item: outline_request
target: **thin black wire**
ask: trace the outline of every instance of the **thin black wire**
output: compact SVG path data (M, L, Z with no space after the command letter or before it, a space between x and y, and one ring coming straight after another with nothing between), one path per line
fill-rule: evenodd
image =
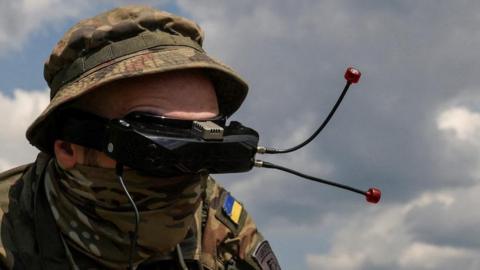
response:
M283 150L280 150L272 148L267 147L265 151L266 154L274 154L287 153L295 151L301 148L311 142L326 126L334 114L344 98L351 84L350 82L347 82L341 94L335 104L331 110L328 115L318 129L306 140L302 143L294 147Z
M129 257L129 264L128 268L129 270L133 270L133 257L136 252L137 246L136 248L138 236L138 230L140 219L140 215L138 209L125 184L123 177L123 164L117 162L116 169L116 173L121 186L130 203L132 206L134 212L135 218L135 222L134 231L129 233L130 238L131 246Z
M366 196L366 192L349 186L333 182L319 178L304 174L294 170L287 168L268 162L264 161L260 161L262 164L261 168L262 167L266 168L270 168L279 170L296 175L297 176L311 180L317 182L337 187L343 189L351 191Z

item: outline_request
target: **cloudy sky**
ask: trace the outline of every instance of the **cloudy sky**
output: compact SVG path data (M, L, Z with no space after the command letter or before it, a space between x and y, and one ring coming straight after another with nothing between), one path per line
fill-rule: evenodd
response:
M0 0L0 171L33 160L36 152L24 138L24 130L48 102L48 90L42 76L44 61L63 32L78 20L124 3L147 3L196 20L206 31L205 47L210 53L233 67L250 82L250 93L244 105L234 118L260 131L262 144L282 148L294 145L313 132L334 103L344 84L343 72L351 64L363 72L361 82L352 88L332 122L319 138L302 150L288 155L258 157L324 178L336 180L363 189L376 186L383 190L383 198L379 205L368 205L361 196L303 180L280 172L259 168L243 174L217 176L246 206L273 247L284 269L329 269L338 270L379 269L480 269L480 213L475 210L480 203L480 52L480 2L471 0L380 1L370 0L266 0L220 1L206 0L122 1L104 0L87 3L81 0Z

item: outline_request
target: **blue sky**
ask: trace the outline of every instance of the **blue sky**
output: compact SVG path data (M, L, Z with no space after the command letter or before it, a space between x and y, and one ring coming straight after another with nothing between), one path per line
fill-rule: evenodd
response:
M344 84L343 72L350 64L357 67L364 73L360 83L352 88L332 122L318 139L304 149L288 155L261 158L321 177L335 180L364 189L374 186L381 188L384 195L380 205L368 205L360 196L302 180L284 173L259 169L243 174L215 176L244 203L273 247L285 269L319 269L348 270L371 269L480 269L480 216L475 209L479 203L480 181L480 85L478 81L480 36L480 2L467 0L455 1L298 0L249 0L239 1L183 0L179 1L135 1L127 3L149 3L196 20L206 31L205 46L208 52L236 69L250 84L249 96L234 118L259 130L262 144L281 148L295 145L314 131L335 101ZM62 33L76 21L127 1L101 1L87 4L79 0L24 0L0 3L0 126L5 127L0 134L0 170L34 159L35 152L24 139L24 130L48 102L46 86L43 80L43 63Z

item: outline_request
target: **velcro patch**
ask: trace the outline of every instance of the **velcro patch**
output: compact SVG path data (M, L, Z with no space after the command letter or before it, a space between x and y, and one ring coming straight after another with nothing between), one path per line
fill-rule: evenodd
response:
M258 263L262 270L281 270L281 268L276 257L273 252L269 243L267 240L264 240L258 244L252 256L254 260Z
M235 200L235 198L228 193L225 198L223 206L223 210L225 214L229 217L231 221L238 225L242 213L243 207L239 202Z

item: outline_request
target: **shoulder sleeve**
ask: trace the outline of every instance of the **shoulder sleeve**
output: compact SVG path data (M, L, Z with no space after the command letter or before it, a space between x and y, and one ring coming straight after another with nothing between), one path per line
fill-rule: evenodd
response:
M204 201L208 209L208 213L206 213L202 239L202 260L210 269L220 270L224 269L253 270L281 269L272 267L268 268L263 267L255 256L259 248L266 243L270 247L258 230L252 218L245 209L242 203L226 190L215 182L212 178L208 179L206 197ZM274 256L270 249L271 256Z
M5 215L8 214L9 204L10 203L9 196L10 187L16 183L20 179L21 179L24 173L32 164L26 164L28 165L23 165L4 172L0 174L0 231L2 231L1 224L3 224ZM0 239L0 269L10 269L6 266L13 266L12 257L6 249L5 249L3 241L3 236Z

